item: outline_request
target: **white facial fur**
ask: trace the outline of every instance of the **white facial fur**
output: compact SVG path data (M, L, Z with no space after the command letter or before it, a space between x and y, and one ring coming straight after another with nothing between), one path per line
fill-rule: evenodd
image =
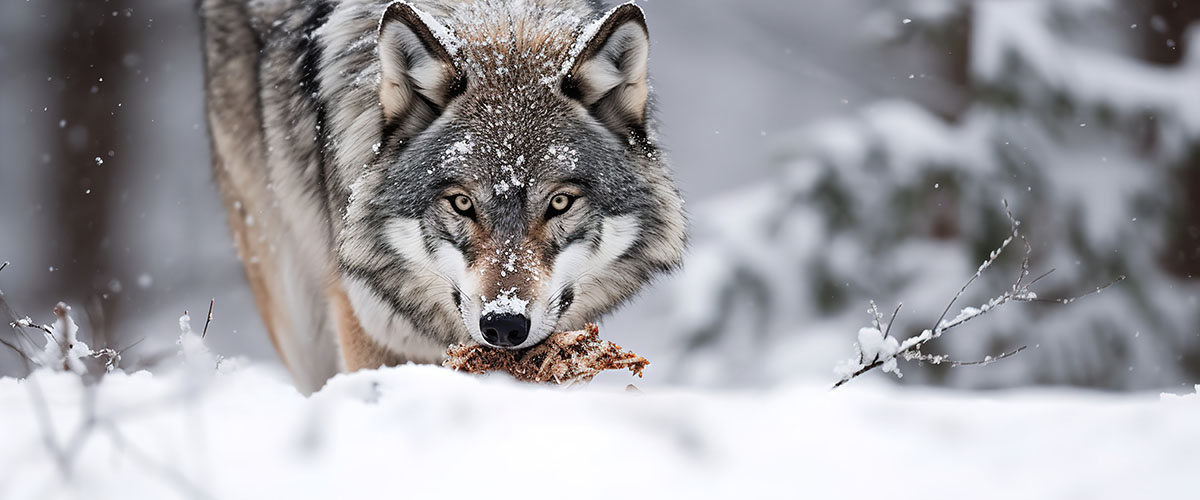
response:
M599 246L593 251L586 242L579 242L564 249L556 258L552 266L551 276L547 287L543 288L543 296L536 300L531 311L531 330L526 341L519 348L531 346L545 339L554 331L559 314L557 310L549 310L553 302L559 299L558 295L566 284L586 283L602 277L607 269L626 253L638 239L641 231L638 221L633 215L605 218ZM596 290L599 286L584 285L577 288L573 307L587 309L590 303L606 299L608 294Z
M575 307L592 311L594 305L608 299L610 294L587 284L603 278L606 269L624 255L639 237L641 229L636 218L630 215L604 219L599 246L594 249L585 240L568 246L555 259L550 270L550 278L537 297L531 298L527 313L532 325L527 340L514 348L519 349L536 345L556 330L560 314L556 307L564 286L585 283L575 290ZM459 311L466 331L476 342L487 345L478 326L483 307L479 275L471 272L463 255L452 245L443 242L431 253L425 246L418 220L395 217L385 227L386 240L397 253L406 260L414 273L445 281L458 287L462 301ZM351 297L360 315L376 317L372 319L364 318L364 325L385 344L390 346L401 339L394 338L397 320L382 300L372 296L365 286L351 286ZM516 296L526 295L517 290Z
M394 352L406 353L407 361L431 363L441 359L445 347L419 334L416 326L406 318L398 314L364 282L356 278L343 276L344 283L348 297L353 307L357 318L364 329L373 339Z
M384 231L386 241L395 252L406 260L409 268L418 278L444 284L447 289L445 300L449 301L449 291L457 287L463 300L463 305L460 309L467 332L478 341L483 339L478 327L479 303L469 298L479 296L480 285L478 277L469 271L464 256L449 243L443 242L431 252L425 246L419 220L398 217L390 220L386 223ZM369 328L373 335L379 337L395 337L387 328L379 329ZM377 297L376 300L381 307L387 307ZM473 322L466 320L469 315L477 319ZM383 325L395 325L391 320Z

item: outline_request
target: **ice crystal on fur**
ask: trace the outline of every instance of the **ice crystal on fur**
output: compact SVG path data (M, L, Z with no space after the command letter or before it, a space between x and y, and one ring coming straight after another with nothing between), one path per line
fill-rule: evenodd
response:
M495 314L507 314L524 315L529 301L518 298L515 288L504 289L499 296L493 300L487 301L485 296L480 298L485 302L482 313L484 316Z

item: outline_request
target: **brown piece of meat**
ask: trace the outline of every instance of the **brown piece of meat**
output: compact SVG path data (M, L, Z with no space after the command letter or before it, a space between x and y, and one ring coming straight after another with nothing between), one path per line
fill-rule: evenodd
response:
M446 359L441 365L455 370L471 373L483 373L493 371L507 372L519 381L568 385L590 382L600 371L628 369L641 378L644 368L649 364L647 360L631 352L625 351L619 345L599 339L597 326L589 323L584 330L554 333L544 341L528 349L520 350L499 349L480 345L454 345L446 350Z

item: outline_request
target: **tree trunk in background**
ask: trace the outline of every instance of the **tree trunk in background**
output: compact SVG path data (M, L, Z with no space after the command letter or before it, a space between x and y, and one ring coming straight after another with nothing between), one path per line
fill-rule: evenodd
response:
M1150 62L1167 65L1179 64L1185 51L1183 35L1189 25L1200 18L1200 3L1193 0L1150 0L1145 3L1144 12L1139 12L1142 38L1140 45L1143 57Z
M122 129L121 90L132 76L122 68L122 58L130 45L129 36L135 28L133 18L128 17L134 0L78 0L71 2L53 2L46 15L65 16L69 18L48 49L48 55L56 64L49 75L56 94L55 102L48 103L50 113L61 117L49 141L50 167L47 177L52 202L47 204L52 225L41 233L48 241L54 268L45 287L77 307L74 313L79 321L85 308L98 334L107 331L114 317L113 301L105 300L113 270L114 243L108 237L111 211L115 203L117 170L122 164L120 146L126 136Z
M1164 258L1167 268L1180 277L1191 278L1200 276L1200 145L1193 145L1192 152L1177 167L1180 182L1179 201L1175 211L1176 222L1169 238L1171 243ZM1141 35L1140 45L1142 57L1153 63L1165 65L1178 65L1188 50L1200 50L1200 47L1187 47L1184 35L1188 27L1200 19L1200 2L1193 0L1152 0L1145 3L1143 12L1138 12L1140 18L1139 25L1146 28L1138 31Z
M970 2L963 2L959 21L948 25L940 32L929 35L937 41L937 46L943 50L939 78L945 84L945 88L954 92L942 92L946 96L935 105L929 106L930 110L938 114L948 121L958 122L970 106L974 98L972 79L970 72L971 56L972 29L974 20L974 9Z

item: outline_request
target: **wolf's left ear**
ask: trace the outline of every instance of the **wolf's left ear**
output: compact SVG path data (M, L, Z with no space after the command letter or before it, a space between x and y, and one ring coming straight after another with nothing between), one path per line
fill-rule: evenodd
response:
M563 83L563 93L578 100L593 113L596 118L622 136L632 131L644 133L645 129L648 95L647 65L649 49L649 38L643 11L637 5L625 4L608 11L590 39L582 38L576 42L584 45ZM581 37L590 36L586 31Z
M395 1L387 7L380 21L378 47L381 67L380 98L385 118L389 120L399 119L411 126L426 125L438 116L450 99L460 92L465 83L452 58L453 40L449 30L431 16L420 11L405 1Z

